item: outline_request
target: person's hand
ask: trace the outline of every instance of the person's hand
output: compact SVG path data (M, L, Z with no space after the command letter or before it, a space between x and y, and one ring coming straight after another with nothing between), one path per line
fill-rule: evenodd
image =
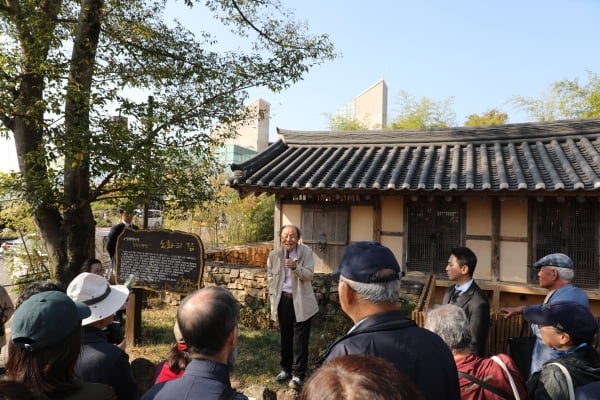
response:
M125 352L127 347L126 339L124 338L120 343L116 345L119 348Z
M522 306L517 306L519 307L504 307L499 310L501 312L500 313L504 314L504 318L508 318L511 316L522 312Z
M284 260L284 263L285 267L290 269L291 270L295 270L296 268L296 261L297 260L288 258Z

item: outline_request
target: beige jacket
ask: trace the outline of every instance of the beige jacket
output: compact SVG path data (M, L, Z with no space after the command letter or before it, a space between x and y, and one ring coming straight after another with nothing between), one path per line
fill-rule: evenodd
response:
M307 320L313 316L318 312L318 304L312 288L312 281L314 274L314 259L312 251L308 246L299 243L297 248L296 269L291 271L293 302L296 320L300 322ZM267 273L269 296L271 307L271 319L277 322L277 309L282 293L282 289L285 277L285 273L283 263L284 256L283 249L280 247L274 249L269 255L267 262Z

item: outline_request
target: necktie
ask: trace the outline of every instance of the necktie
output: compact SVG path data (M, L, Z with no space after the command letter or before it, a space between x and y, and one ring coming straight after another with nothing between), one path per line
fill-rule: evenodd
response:
M458 297L460 296L461 292L461 291L456 289L456 286L454 290L454 291L451 296L449 300L449 304L453 304L456 303Z

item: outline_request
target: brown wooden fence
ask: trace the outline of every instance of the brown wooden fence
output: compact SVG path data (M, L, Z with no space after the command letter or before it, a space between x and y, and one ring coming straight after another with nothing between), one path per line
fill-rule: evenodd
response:
M523 319L521 314L514 315L509 318L504 318L503 314L495 313L490 314L490 326L487 347L488 355L492 355L500 353L510 354L508 346L508 340L510 337L531 336L532 334L529 323ZM431 301L435 287L435 275L429 275L420 297L414 310L411 317L416 322L418 326L423 327L425 323L426 313L428 309L434 306ZM596 335L594 342L594 347L600 350L600 335ZM596 316L596 317L600 325L600 316Z

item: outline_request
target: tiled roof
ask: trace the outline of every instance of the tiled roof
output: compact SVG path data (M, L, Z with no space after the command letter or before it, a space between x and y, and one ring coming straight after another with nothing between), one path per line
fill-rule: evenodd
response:
M278 129L279 140L250 160L230 166L235 175L226 182L241 192L316 191L325 193L386 191L392 193L414 191L436 192L499 191L517 192L552 191L575 192L600 190L600 118L517 124L487 127L467 127L410 131L390 130L337 132L333 131L321 131L309 132Z

